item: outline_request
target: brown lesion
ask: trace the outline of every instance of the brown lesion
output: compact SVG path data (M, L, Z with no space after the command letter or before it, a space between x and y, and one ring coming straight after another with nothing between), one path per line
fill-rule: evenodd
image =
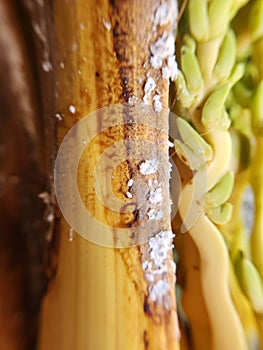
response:
M145 350L149 349L149 343L147 331L145 330L143 334L144 348Z

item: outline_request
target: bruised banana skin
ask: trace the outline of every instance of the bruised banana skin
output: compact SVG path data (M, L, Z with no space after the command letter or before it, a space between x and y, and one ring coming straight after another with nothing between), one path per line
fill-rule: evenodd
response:
M228 287L228 269L229 259L226 246L220 233L214 225L203 212L194 224L188 231L195 243L200 254L201 266L201 282L207 310L211 324L212 338L212 350L230 350L234 349L247 350L246 342L241 324L231 300ZM206 139L209 144L213 147L214 153L213 160L207 165L208 185L208 191L214 186L220 176L224 175L227 168L231 151L231 139L228 132L214 128L207 134ZM181 199L179 211L182 218L186 217L190 201L193 196L194 186L194 178L192 183L188 183L183 189ZM224 149L220 146L224 143Z

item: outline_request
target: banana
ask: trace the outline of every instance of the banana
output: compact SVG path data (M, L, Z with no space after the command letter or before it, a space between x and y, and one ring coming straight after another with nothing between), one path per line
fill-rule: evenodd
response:
M148 207L143 214L152 227L148 230L152 237L139 246L136 238L141 237L141 208L135 204L136 176L130 165L134 150L140 148L138 132L146 143L142 150L142 164L146 163L148 149L146 135L148 130L143 123L130 122L148 108L143 105L140 113L131 113L131 104L124 103L132 98L141 103L147 93L152 107L153 97L157 93L161 98L162 108L166 111L168 107L168 79L163 79L161 69L152 68L149 55L149 38L156 44L168 45L166 54L160 49L163 59L168 62L174 50L174 35L177 9L175 1L155 2L136 2L132 1L111 3L107 0L97 1L78 0L71 3L67 1L54 2L54 33L56 42L54 70L58 84L58 97L55 102L57 110L69 115L66 106L73 105L75 112L58 126L58 145L75 122L96 111L96 121L89 128L83 127L72 139L79 139L82 146L86 138L78 138L80 132L87 135L94 129L98 132L83 152L78 169L78 193L82 198L82 202L94 219L84 230L95 237L99 236L98 221L102 230L109 229L109 236L114 246L109 247L102 242L96 244L77 235L70 242L67 235L69 228L64 219L58 220L61 234L58 256L58 270L44 301L38 350L113 350L117 349L134 350L153 349L172 350L179 349L179 334L176 309L174 265L172 257L172 234L170 230L168 163L168 145L167 141L168 113L161 120L161 130L153 141L157 143L166 165L158 164L164 175L159 179L156 172L156 181L149 186L148 175L142 174L140 164L131 164L138 175L139 182L143 178L145 183L142 191L137 187L138 198L146 188L148 197L156 200L158 204L152 203L152 210L164 203L161 220L152 224L147 215ZM108 180L109 169L98 171L94 181L94 171L102 156L109 149L110 159L115 153L110 146L119 146L119 140L125 144L125 157L114 166L116 171ZM95 179L103 190L106 186L114 193L114 197L122 206L121 210L110 210L98 195ZM128 220L129 226L128 232L134 246L116 249L118 223L125 228ZM149 73L154 81L154 90L151 97L147 87ZM107 119L111 124L105 129L104 110L112 111ZM120 108L122 120L116 123L116 103ZM82 222L78 208L73 207L74 217ZM132 57L134 63L126 69L126 57ZM68 69L61 69L59 63L63 59ZM122 208L135 208L126 215ZM76 160L68 154L68 162ZM157 121L155 113L151 126ZM126 158L130 169L124 165ZM159 223L164 227L159 231ZM126 145L132 140L132 146ZM104 105L105 109L98 111Z

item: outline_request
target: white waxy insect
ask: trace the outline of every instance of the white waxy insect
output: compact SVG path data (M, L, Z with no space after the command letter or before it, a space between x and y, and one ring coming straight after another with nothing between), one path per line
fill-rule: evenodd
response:
M145 175L152 174L156 172L158 168L158 163L157 159L149 159L151 160L146 160L141 163L139 168L141 173L141 174Z
M72 105L71 104L68 108L71 113L74 114L75 114L76 110L76 108Z
M126 192L126 197L128 198L132 198L132 194L130 192Z
M70 227L69 232L69 241L72 242L73 240L73 229L74 228Z
M127 183L127 186L130 187L133 185L133 179L129 179Z

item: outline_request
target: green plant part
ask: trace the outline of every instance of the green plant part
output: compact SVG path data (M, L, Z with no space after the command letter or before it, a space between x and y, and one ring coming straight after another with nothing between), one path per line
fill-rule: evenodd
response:
M196 155L202 156L202 154L206 161L208 161L212 159L213 153L212 147L205 141L203 137L199 135L197 131L185 120L181 118L177 118L177 126L183 141Z
M243 326L247 342L248 348L251 349L259 349L260 343L260 339L259 330L257 324L256 318L250 303L246 296L244 294L240 286L236 275L235 274L232 262L229 265L229 285L231 293L232 298L236 309Z
M208 10L207 1L191 0L189 2L189 17L190 29L191 33L196 40L201 41L205 41L208 39L209 35L209 25Z
M196 55L192 51L192 49L185 45L184 45L181 50L181 58L182 70L186 79L187 85L189 92L193 94L198 92L199 91L203 88L203 80L201 72L198 61Z
M180 101L181 105L185 108L189 108L193 103L195 98L188 90L185 79L181 71L179 71L178 74L178 76L175 83L177 96L176 97L177 100Z
M252 40L255 41L259 39L259 38L263 36L263 4L262 0L257 0L252 3L252 4L249 16L249 30L251 34Z
M221 205L226 202L229 198L232 192L234 184L234 173L232 172L228 172L216 185L213 189L208 192L206 198L206 202L207 206L209 206L213 208Z
M215 90L208 98L206 102L202 111L202 120L201 118L202 123L206 128L210 128L216 125L218 125L225 107L225 102L231 87L230 83L227 83L220 87Z
M233 210L233 208L232 204L228 203L225 203L221 205L216 207L208 207L206 210L206 212L209 217L215 224L220 225L226 224L231 218Z
M216 64L214 68L213 74L219 79L217 80L223 81L228 78L234 66L236 59L236 44L235 35L233 30L229 30L226 34L223 41L221 46Z
M252 112L252 124L256 134L262 134L263 132L263 80L262 80L255 89L255 90L251 97L250 107Z
M230 14L231 5L231 1L227 0L223 0L219 1L213 0L210 4L208 12L209 20L209 24L210 34L209 38L211 39L215 38L219 36L223 36L226 31L228 27Z
M177 155L181 160L181 161L185 164L192 170L197 170L201 168L205 163L205 159L202 153L202 151L199 147L200 151L199 154L197 150L193 151L189 146L180 140L174 140L175 152L176 150Z
M235 262L235 270L239 280L242 288L245 294L250 301L253 308L255 312L259 314L263 314L263 285L258 271L250 260L244 256L243 252L240 252Z

